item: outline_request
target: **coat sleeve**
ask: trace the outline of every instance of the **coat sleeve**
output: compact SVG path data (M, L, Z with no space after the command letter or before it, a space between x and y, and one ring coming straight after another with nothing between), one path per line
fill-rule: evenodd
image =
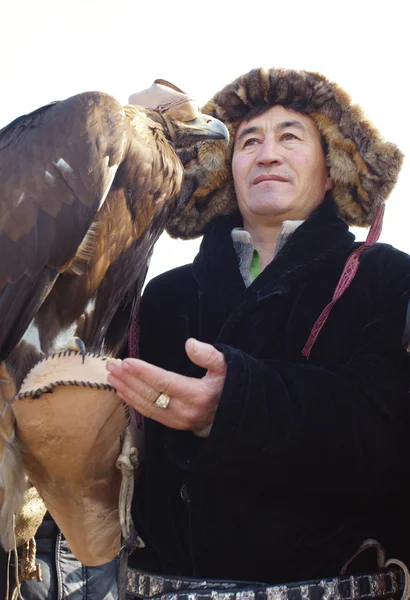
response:
M219 406L206 446L207 463L223 458L227 466L242 463L243 467L257 464L266 473L274 473L284 485L296 481L305 488L323 484L323 473L333 472L335 477L325 477L328 491L341 490L341 480L347 485L355 485L357 490L379 490L397 477L403 478L409 456L410 408L409 384L410 380L410 361L402 343L410 292L410 275L406 275L387 284L370 311L362 335L362 345L344 364L328 366L302 362L298 364L279 360L259 360L237 349L221 344L216 346L225 356L228 367L226 380Z

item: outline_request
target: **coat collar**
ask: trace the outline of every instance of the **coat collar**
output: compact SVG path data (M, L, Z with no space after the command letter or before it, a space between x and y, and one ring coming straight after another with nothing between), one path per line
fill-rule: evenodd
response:
M211 300L213 305L219 309L223 308L229 312L239 303L250 298L260 301L274 294L288 293L295 283L304 280L323 266L324 262L330 259L334 260L338 254L341 258L341 270L354 242L354 235L348 231L348 226L337 216L337 208L331 199L326 199L295 232L272 261L250 286L246 289L240 273L236 254L232 244L231 233L233 227L242 226L241 218L237 217L222 217L214 221L205 233L199 253L193 263L193 273L199 287L200 293L207 295Z

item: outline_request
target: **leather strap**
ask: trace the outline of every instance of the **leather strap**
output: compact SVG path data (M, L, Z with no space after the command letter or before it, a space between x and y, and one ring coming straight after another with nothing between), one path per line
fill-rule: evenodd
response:
M198 117L199 111L198 105L184 92L172 84L162 79L156 79L151 87L133 94L129 98L129 103L135 105L141 106L145 108L157 111L162 117L166 118L165 113L170 117L183 122L188 122ZM172 138L172 131L170 133Z

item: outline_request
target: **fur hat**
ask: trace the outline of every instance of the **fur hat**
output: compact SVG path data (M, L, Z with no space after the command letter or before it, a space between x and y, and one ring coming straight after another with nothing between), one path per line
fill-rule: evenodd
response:
M217 216L237 213L238 209L232 180L231 161L235 136L239 125L253 107L264 104L271 105L279 104L310 116L327 142L327 163L334 186L331 194L338 207L340 216L349 225L369 227L379 208L386 200L396 183L404 155L394 144L383 141L380 133L365 117L359 106L351 104L349 95L336 84L330 82L322 75L312 72L271 68L270 70L256 69L238 78L220 91L203 107L202 112L222 120L229 129L231 140L227 147L220 143L210 145L204 142L198 150L198 154L185 164L185 174L195 182L190 198L183 200L167 227L170 236L188 239L201 235L208 223ZM205 181L195 180L197 165L205 160L213 164L210 178Z

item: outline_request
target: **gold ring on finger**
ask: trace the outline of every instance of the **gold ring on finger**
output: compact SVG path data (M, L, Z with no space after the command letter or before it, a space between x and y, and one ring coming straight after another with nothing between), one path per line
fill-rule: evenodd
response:
M155 402L155 404L158 408L162 409L166 409L168 406L171 398L170 394L165 393L161 393Z

